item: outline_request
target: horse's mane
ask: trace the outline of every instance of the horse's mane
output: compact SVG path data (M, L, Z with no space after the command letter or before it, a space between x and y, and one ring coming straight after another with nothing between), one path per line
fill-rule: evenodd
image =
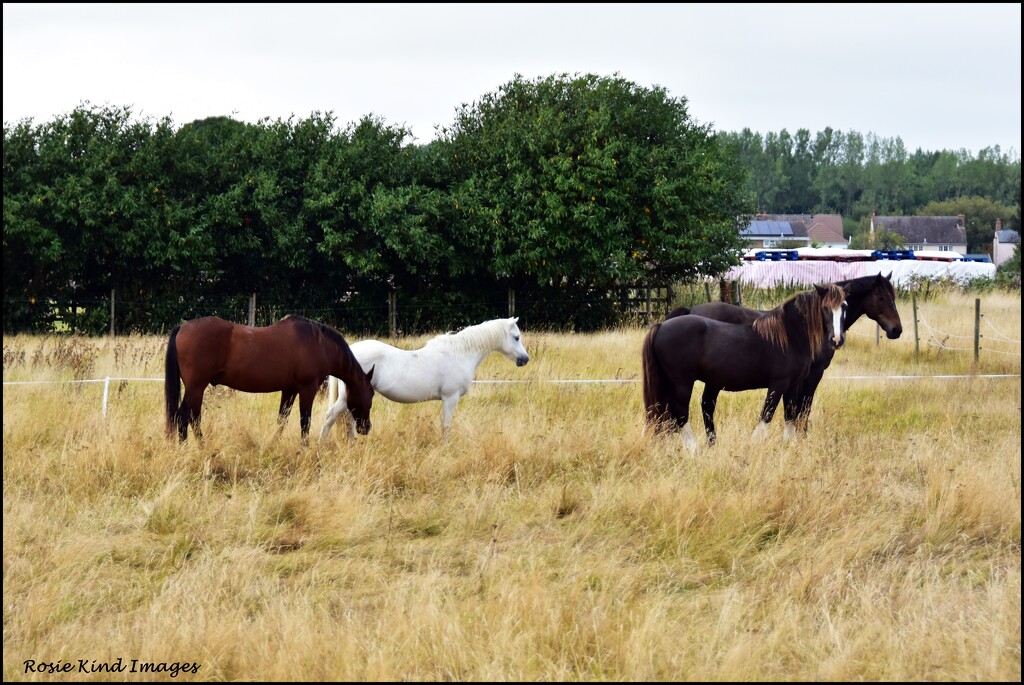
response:
M508 319L496 319L469 326L456 333L443 333L427 341L426 346L448 346L460 351L475 351L494 350L500 348L505 335L508 329Z
M883 277L879 274L860 277L843 281L836 282L836 284L842 287L846 293L848 297L860 297L874 290L880 280L884 282L886 289L894 300L896 296L895 288L889 279Z
M335 344L351 364L359 365L347 342L341 333L327 324L298 315L292 314L288 314L280 320L282 321L289 320L298 323L303 323L308 325L312 328L312 332L319 337L325 337Z
M822 316L822 307L831 309L840 306L846 297L844 289L833 283L822 286L829 290L822 299L816 289L795 294L788 299L781 305L771 310L751 324L754 329L761 337L785 351L788 346L788 337L785 325L785 313L787 308L796 308L806 325L812 359L818 356L824 341L824 322Z

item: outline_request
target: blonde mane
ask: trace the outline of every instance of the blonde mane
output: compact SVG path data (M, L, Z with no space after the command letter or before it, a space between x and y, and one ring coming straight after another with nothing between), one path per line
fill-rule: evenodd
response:
M447 346L461 352L472 351L491 351L500 349L508 330L508 319L496 319L467 327L456 333L447 333L436 336L427 342L425 346Z
M823 308L833 309L839 307L845 299L845 291L839 286L831 282L823 286L828 289L824 297L819 296L817 289L799 293L789 298L786 302L772 310L753 322L752 326L757 333L768 342L778 347L785 352L788 346L788 338L785 327L784 312L785 307L792 302L806 322L812 360L816 359L822 349L824 338L824 321L822 315Z

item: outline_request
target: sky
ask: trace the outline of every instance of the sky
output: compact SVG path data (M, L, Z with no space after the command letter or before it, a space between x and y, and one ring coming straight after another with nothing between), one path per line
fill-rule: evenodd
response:
M230 116L248 123L332 113L340 129L369 115L412 131L410 142L425 143L437 137L437 127L452 125L459 106L473 104L518 76L531 81L558 74L621 77L643 88L663 88L669 97L685 100L691 120L716 131L795 132L803 127L814 135L826 128L902 140L908 151L965 150L975 155L988 146L1019 157L1021 146L1021 4L646 4L642 3L546 4L352 4L85 4L5 3L3 7L3 115L5 128L28 118L41 125L84 105L126 107L139 119L171 119L176 126L211 116Z

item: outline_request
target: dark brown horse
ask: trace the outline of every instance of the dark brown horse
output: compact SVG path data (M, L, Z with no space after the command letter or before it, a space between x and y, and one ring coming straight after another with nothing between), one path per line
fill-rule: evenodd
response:
M844 332L863 315L876 322L885 332L888 339L898 339L902 333L901 320L895 302L895 289L891 282L891 273L886 276L880 274L835 282L845 291L847 304ZM751 323L768 312L722 302L711 302L687 307L679 307L670 312L666 319L688 314L734 323ZM807 431L808 419L816 390L835 353L835 348L827 344L816 357L796 399L799 406L799 423L803 431ZM708 393L718 393L712 388L706 385L702 402L714 406L717 397Z
M358 432L365 435L371 428L370 413L374 392L371 382L373 368L365 374L341 333L324 324L294 315L288 315L273 325L262 327L240 325L215 317L205 317L188 321L172 329L166 353L165 388L167 431L169 438L176 430L181 441L187 440L188 425L192 426L197 438L202 439L200 424L203 395L208 385L223 385L240 391L256 393L281 392L278 421L283 429L295 398L299 397L301 434L303 443L307 441L314 397L330 374L345 381L349 395L348 405L355 419ZM179 404L182 381L185 389L184 397Z
M642 349L643 391L647 420L656 430L667 429L681 430L685 446L694 450L696 443L689 425L689 406L693 385L698 380L704 382L706 389L701 405L709 445L715 442L714 413L719 392L766 388L767 392L756 433L766 430L780 401L784 401L787 437L794 432L799 407L797 397L814 361L824 350L841 346L844 340L845 292L836 284L826 284L793 296L780 306L760 316L752 323L727 323L699 316L678 316L653 325L645 336Z

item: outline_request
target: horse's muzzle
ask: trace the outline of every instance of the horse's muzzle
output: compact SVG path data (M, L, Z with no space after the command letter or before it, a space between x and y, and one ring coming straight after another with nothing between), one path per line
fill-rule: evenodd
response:
M838 336L840 337L833 336L832 341L835 349L838 349L842 347L845 341L845 336Z
M362 435L366 435L370 432L371 428L371 422L368 418L367 420L356 420L356 429L358 433Z
M516 362L517 367L521 367L526 365L530 361L528 356L523 357L517 357Z
M903 330L901 325L896 325L898 326L893 327L886 331L886 335L888 339L897 339L902 335Z

